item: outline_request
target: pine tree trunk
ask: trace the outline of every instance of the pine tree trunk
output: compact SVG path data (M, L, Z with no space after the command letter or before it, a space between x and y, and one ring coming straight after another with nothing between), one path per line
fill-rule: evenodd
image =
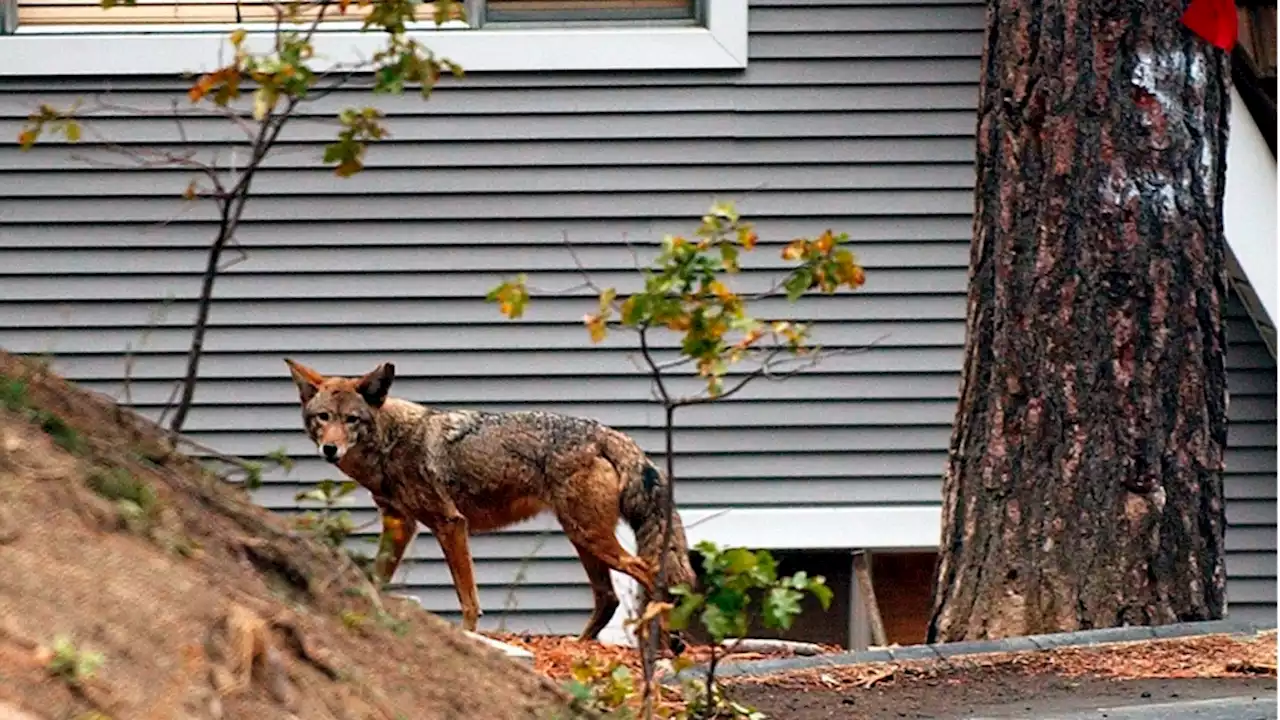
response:
M1223 308L1226 298L1222 207L1229 100L1229 58L1180 25L1185 0L992 0L988 9L977 131L976 203L961 394L944 481L943 530L929 638L942 642L1094 628L1221 618L1225 609L1224 515L1222 481L1227 402Z

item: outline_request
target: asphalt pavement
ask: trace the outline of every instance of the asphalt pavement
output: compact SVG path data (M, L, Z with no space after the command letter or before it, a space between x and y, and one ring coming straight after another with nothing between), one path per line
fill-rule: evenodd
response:
M1275 694L1268 696L1243 696L1175 701L1144 704L1110 705L1084 709L1075 708L1063 711L1036 707L1028 710L1024 703L1006 713L997 711L965 716L966 720L1011 720L1015 718L1032 720L1277 720L1277 700Z

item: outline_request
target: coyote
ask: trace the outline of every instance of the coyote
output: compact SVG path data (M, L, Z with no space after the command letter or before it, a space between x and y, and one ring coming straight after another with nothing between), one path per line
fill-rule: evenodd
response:
M434 534L446 559L460 603L464 629L474 631L480 612L468 540L469 534L495 530L529 518L547 509L553 512L578 553L593 592L594 611L579 638L594 639L620 606L608 570L623 572L641 583L644 599L658 599L655 582L664 531L665 478L634 441L621 432L589 419L537 411L496 413L434 408L388 396L395 372L393 363L385 363L360 378L330 377L285 358L300 393L304 426L323 457L370 492L381 514L382 530L374 573L382 584L390 581L420 521ZM673 510L672 546L668 562L669 585L695 583L682 522ZM614 534L620 515L635 531L639 558L623 548ZM672 648L679 652L680 639L669 638Z

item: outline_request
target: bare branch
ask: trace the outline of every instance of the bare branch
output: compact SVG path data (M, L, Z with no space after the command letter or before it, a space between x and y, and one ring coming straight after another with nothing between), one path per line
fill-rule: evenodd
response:
M717 517L722 516L732 511L732 508L726 508L692 522L685 525L685 529L688 530Z
M635 247L630 241L627 233L625 231L622 235L624 244L632 257L634 267L638 272L643 273L645 272L645 268L642 264L638 252Z
M636 359L636 355L628 353L627 359L640 371L648 373L654 370L662 372L695 362L694 358L683 355L673 360L658 363L641 365Z
M557 290L553 290L532 285L526 285L526 289L541 295L568 295L583 290L592 290L599 291L598 287L589 282L584 282L573 286Z
M171 105L173 117L176 126L179 133L180 141L184 145L189 142L185 126L182 122L179 109L178 103L176 99L171 99Z
M252 181L263 160L300 102L298 97L290 97L280 115L268 115L263 121L249 161L239 180L230 192L230 199L220 204L221 216L218 234L211 248L202 281L196 319L194 324L180 398L170 428L175 432L180 432L192 404L212 301L212 294L224 248L233 239L247 202ZM325 3L311 29L312 33L323 14Z
M162 428L169 413L174 407L174 403L183 385L179 382L174 384L161 412L156 424Z
M648 326L642 325L637 329L641 353L651 370L651 376L658 391L661 402L671 410L675 407L672 403L672 399L667 389L660 369L649 348L647 336Z
M562 233L562 240L566 248L574 262L575 266L579 273L583 278L585 285L598 293L602 290L592 279L585 265L581 260L569 239L567 231Z
M351 65L345 70L340 70L343 65L337 64L316 76L317 87L309 90L304 102L316 102L326 97L333 92L347 85L354 76L359 72L372 70L372 61L362 60L358 63ZM340 72L340 77L328 84L322 84L326 79Z
M167 110L152 109L126 105L107 100L109 91L95 96L92 104L77 109L75 113L78 118L92 117L99 114L121 113L130 116L153 117L171 117L178 121L187 118L216 118L230 120L245 133L247 140L252 140L256 133L254 126L245 119L241 112L230 106L180 106L175 99ZM185 142L185 130L180 124L179 130Z
M780 382L784 381L818 365L831 357L860 354L874 348L890 334L886 333L864 346L857 348L830 350L815 348L805 354L803 361L793 356L784 348L773 348L757 368L744 376L728 389L715 396L705 394L681 398L676 401L678 407L705 404L727 399L744 389L748 384L761 377ZM788 362L799 362L799 366L779 372L777 366Z
M172 430L164 431L172 441L177 444L185 445L225 464L233 466L245 471L253 471L257 469L254 464L242 458L224 453L180 433Z
M224 272L245 261L250 257L240 244L234 240L228 244L228 248L238 253L238 257L232 259L219 267L217 271L220 273Z

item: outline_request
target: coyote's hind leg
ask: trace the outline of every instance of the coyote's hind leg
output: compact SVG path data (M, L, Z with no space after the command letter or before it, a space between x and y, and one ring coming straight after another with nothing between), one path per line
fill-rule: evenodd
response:
M614 589L610 573L610 566L595 556L586 548L574 543L591 586L593 594L594 607L592 615L579 637L580 640L594 640L605 626L611 621L619 606L619 600Z
M597 457L591 465L570 477L564 485L564 493L555 504L556 515L565 533L581 554L588 554L610 568L628 575L637 580L651 595L655 594L654 572L647 562L626 550L618 540L616 533L619 517L618 494L619 480L613 466L603 459Z

